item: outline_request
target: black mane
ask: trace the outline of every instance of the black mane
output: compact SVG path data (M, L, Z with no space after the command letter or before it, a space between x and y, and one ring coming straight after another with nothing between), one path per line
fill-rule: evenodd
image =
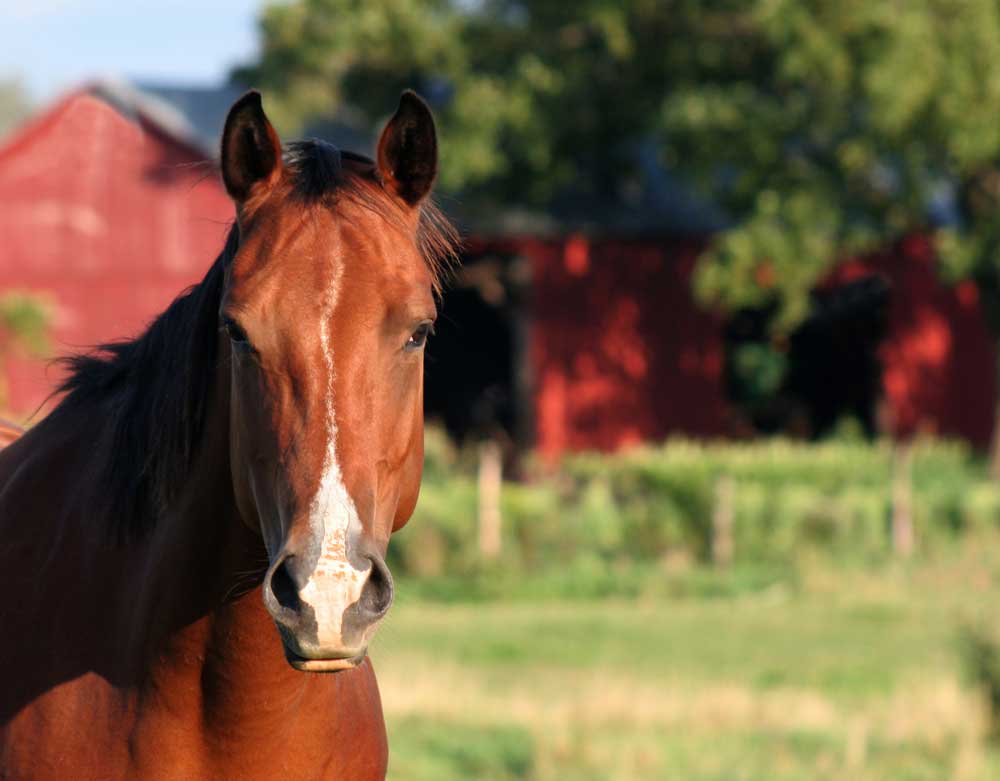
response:
M222 293L225 266L238 247L238 228L232 226L224 249L201 282L184 292L135 339L101 344L91 352L59 359L69 374L56 391L66 394L51 416L73 413L99 414L107 422L108 438L95 445L100 463L101 480L90 500L103 503L112 536L120 542L141 537L172 499L190 471L205 422L206 407L217 358L217 312Z

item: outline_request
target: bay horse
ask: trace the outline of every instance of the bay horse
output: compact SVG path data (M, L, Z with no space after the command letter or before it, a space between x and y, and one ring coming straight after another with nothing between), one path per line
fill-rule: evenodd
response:
M394 594L384 556L390 534L407 522L417 500L423 461L423 348L433 325L442 267L455 256L454 232L427 199L438 171L435 121L422 99L407 91L379 137L375 161L313 140L283 147L254 91L233 104L223 130L220 166L237 217L222 252L199 284L180 296L137 338L69 359L63 398L51 413L0 453L0 569L5 587L0 606L0 779L383 779L387 768L387 742L377 683L366 649Z

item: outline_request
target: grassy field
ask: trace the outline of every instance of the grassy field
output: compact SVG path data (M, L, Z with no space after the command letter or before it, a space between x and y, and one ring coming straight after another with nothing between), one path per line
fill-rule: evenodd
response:
M988 742L984 698L963 678L959 640L962 628L1000 610L1000 539L979 537L928 561L845 571L804 564L794 582L721 597L653 597L636 599L439 603L408 597L406 583L372 654L379 675L390 733L392 781L666 779L700 781L769 781L815 779L974 781L1000 778L1000 752Z

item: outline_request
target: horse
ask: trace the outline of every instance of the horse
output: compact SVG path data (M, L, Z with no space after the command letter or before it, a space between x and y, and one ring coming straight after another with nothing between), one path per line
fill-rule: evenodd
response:
M378 687L366 649L393 599L393 581L384 559L390 535L407 523L417 500L423 464L423 349L434 324L442 277L456 253L456 234L429 199L438 168L436 125L425 102L408 90L379 136L375 160L315 140L283 145L263 110L260 94L251 90L230 108L222 134L220 169L236 215L224 247L201 282L180 295L137 339L107 344L68 359L59 402L48 415L0 452L0 566L6 590L0 605L0 774L3 779L383 779L388 768L387 740Z

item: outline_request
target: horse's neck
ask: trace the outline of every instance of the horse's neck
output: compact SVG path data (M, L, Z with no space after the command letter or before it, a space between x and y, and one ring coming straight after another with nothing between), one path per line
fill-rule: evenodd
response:
M281 756L292 740L315 763L339 762L361 738L348 739L345 730L364 729L364 741L385 741L373 672L368 667L334 676L322 676L294 671L285 660L277 628L264 606L260 583L269 561L260 535L239 517L231 494L228 459L223 452L229 439L221 424L211 424L200 457L201 467L163 526L157 528L148 559L152 568L143 588L143 613L134 626L144 633L142 657L147 665L141 676L139 701L147 704L147 711L138 713L138 735L148 729L146 745L160 745L198 724L199 739L219 757ZM229 416L213 415L212 420L225 421Z
M338 778L383 779L387 746L378 690L370 664L329 676L297 672L286 663L277 630L263 604L260 585L268 561L259 532L239 517L233 496L228 453L228 377L223 365L215 385L196 465L173 504L138 543L114 547L87 500L98 477L95 448L110 446L103 416L93 409L50 417L0 453L0 565L11 596L0 609L0 629L18 642L0 643L0 668L9 674L0 689L0 764L49 755L54 751L68 763L98 762L86 776L103 777L116 760L127 765L126 777L313 778L324 768ZM16 736L27 754L5 754Z
M248 683L256 699L266 694L271 707L278 707L307 682L285 662L276 628L264 606L260 587L269 561L260 533L240 518L232 492L228 450L228 375L222 366L213 394L213 406L189 483L159 521L148 542L140 597L132 621L132 643L148 666L146 675L159 689L188 690L192 696L210 698L198 706L223 711L216 716L236 719ZM195 687L163 687L164 676L186 679ZM242 680L242 686L229 685Z

